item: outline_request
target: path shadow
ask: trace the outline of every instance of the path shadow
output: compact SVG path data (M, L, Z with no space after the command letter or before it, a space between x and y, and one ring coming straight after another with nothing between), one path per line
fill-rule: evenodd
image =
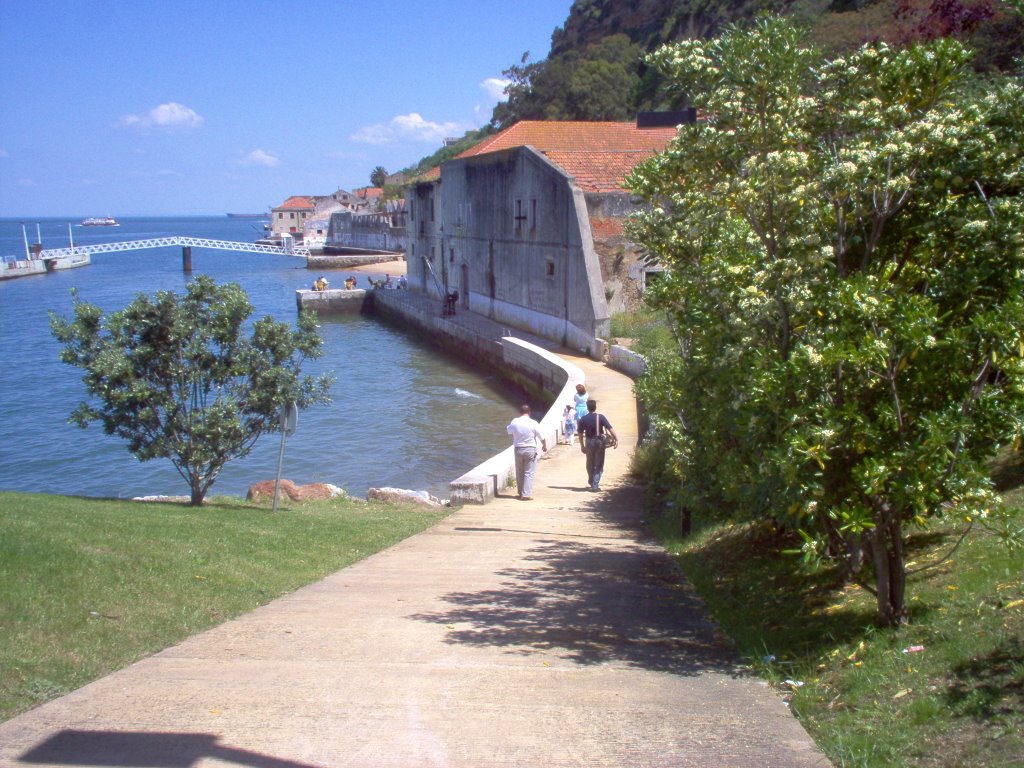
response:
M692 676L708 669L733 675L741 672L738 657L722 642L702 603L662 548L647 537L637 505L642 492L631 487L611 490L580 507L581 514L596 516L602 525L617 531L619 535L579 537L552 533L534 543L525 558L527 565L500 571L501 588L452 592L442 598L451 606L448 610L414 615L412 619L447 626L446 643L504 647L509 653L526 655L539 651L555 651L561 657L583 665L615 663L645 669Z
M318 768L310 764L270 756L220 744L217 735L199 733L90 731L67 729L59 732L22 755L20 760L27 763L124 768L190 768L203 759L214 759L251 768Z

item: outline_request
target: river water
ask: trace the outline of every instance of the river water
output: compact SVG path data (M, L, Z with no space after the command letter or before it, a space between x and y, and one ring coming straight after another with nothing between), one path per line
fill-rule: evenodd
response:
M333 372L332 403L300 412L297 431L286 443L282 476L300 483L329 482L364 497L368 488L389 486L429 492L447 499L449 482L509 444L505 429L521 396L495 376L471 368L391 326L362 316L321 320L326 353L319 360L306 362L304 372ZM124 307L139 293L166 289L182 293L189 277L183 273L181 247L94 254L91 266L0 282L0 489L101 497L188 494L187 486L167 459L139 463L120 439L106 436L97 422L84 429L67 424L67 417L85 395L80 370L59 362L60 347L49 331L49 313L71 315L73 286L81 298L110 312ZM255 318L267 315L294 323L296 289L309 287L314 277L301 258L192 248L193 275L208 274L219 282L237 282L248 292ZM262 221L221 217L119 219L120 227L72 227L75 245L178 235L253 243ZM227 463L210 495L244 496L249 484L275 477L281 441L278 433L262 435L249 457ZM68 247L68 221L51 219L25 222L30 244L40 237L45 249ZM0 257L25 255L21 221L0 218Z

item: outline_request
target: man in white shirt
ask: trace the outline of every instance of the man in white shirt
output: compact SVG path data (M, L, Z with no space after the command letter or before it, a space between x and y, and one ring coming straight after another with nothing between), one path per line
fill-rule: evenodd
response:
M517 496L523 500L531 500L533 482L538 458L537 441L540 441L542 451L547 452L546 441L540 431L540 424L532 418L530 406L523 404L521 408L521 415L510 422L506 431L512 435L515 457L516 481L518 491Z

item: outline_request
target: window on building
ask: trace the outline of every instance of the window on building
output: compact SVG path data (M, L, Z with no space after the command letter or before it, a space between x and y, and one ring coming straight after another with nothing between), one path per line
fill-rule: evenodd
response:
M553 259L548 259L546 263L546 276L549 278L553 278L555 275L555 263Z
M530 201L530 208L529 229L531 233L536 231L537 225L537 200L533 197Z
M520 199L516 199L514 205L514 232L517 236L522 234L523 226L523 222L525 217L523 211L523 201Z

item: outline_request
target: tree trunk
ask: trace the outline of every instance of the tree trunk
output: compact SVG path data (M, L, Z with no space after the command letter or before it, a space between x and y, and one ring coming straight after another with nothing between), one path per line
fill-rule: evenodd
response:
M877 612L880 623L887 626L902 624L906 620L905 594L906 574L903 553L902 531L898 516L893 513L886 503L883 512L879 515L876 526L871 536L871 546L875 572Z
M200 477L193 475L190 484L191 495L190 504L192 506L201 506L205 498L206 488Z

